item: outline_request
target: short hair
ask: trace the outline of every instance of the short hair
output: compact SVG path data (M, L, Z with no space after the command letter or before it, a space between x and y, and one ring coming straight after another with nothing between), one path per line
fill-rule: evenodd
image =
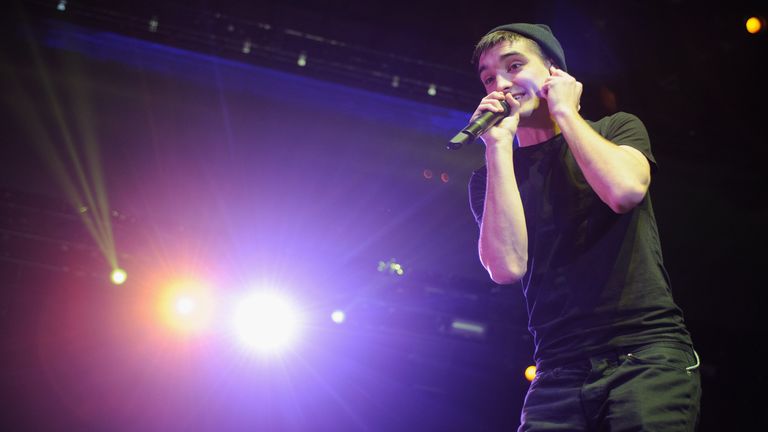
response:
M511 43L522 42L527 44L542 60L546 61L550 58L545 55L540 45L535 41L517 33L505 30L499 30L487 34L476 44L472 58L472 64L477 65L481 56L488 50L489 50L501 42L506 41Z

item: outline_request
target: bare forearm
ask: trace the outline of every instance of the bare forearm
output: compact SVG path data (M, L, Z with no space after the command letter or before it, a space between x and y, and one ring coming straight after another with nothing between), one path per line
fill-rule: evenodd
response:
M587 181L599 197L615 212L624 213L638 204L646 194L650 181L650 165L644 156L638 151L630 147L617 145L607 140L600 135L574 110L552 114L558 125Z
M478 246L481 261L495 282L503 284L514 283L526 273L528 244L526 227L522 203L514 174L511 144L503 147L493 146L487 148L486 153L488 174L486 188L486 196Z

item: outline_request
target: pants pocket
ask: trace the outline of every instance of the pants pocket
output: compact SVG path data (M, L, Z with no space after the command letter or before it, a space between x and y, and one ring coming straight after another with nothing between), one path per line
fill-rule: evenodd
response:
M628 362L635 364L640 364L653 365L680 370L690 373L698 369L700 363L698 355L693 349L688 350L680 348L666 346L652 345L648 345L629 352L626 356Z

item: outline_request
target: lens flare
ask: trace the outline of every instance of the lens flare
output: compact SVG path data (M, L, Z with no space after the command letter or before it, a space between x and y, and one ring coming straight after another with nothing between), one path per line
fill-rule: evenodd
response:
M277 354L291 347L298 337L300 325L300 317L294 305L285 297L273 292L258 292L243 299L237 307L234 316L233 324L239 340L245 348L263 354Z
M114 268L110 275L110 278L113 284L117 285L121 285L126 282L127 278L127 274L125 270L118 268Z

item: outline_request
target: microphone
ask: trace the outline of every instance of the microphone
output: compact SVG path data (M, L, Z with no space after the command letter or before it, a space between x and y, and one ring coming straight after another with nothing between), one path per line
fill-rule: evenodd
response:
M483 113L463 129L454 137L450 141L445 148L455 150L460 148L465 144L470 144L475 141L478 137L497 123L502 119L509 115L510 111L510 107L506 101L500 101L500 102L505 111L499 112L487 111Z

